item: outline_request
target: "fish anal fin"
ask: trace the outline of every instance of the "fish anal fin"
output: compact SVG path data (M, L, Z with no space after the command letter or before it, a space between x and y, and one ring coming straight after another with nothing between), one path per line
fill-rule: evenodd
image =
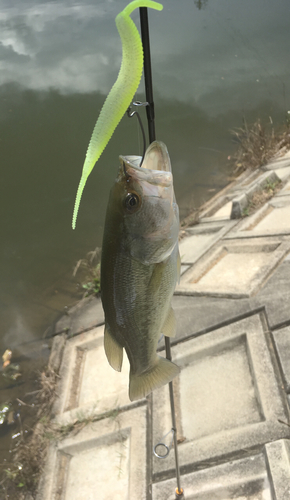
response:
M169 337L174 337L176 333L176 321L173 309L170 307L167 317L163 326L162 331L163 335Z
M112 368L116 369L115 370L120 372L122 367L123 355L123 347L115 340L110 332L108 325L105 326L104 339L104 347L105 351L108 361Z
M130 372L129 397L131 401L137 400L146 396L154 390L157 389L170 382L174 377L178 375L180 370L178 366L165 358L159 357L158 356L156 364L152 368L145 372L139 375L134 374Z

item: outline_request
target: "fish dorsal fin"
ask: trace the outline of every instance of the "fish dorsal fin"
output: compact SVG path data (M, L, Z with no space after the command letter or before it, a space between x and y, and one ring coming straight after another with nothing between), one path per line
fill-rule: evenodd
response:
M123 348L113 337L110 332L108 325L105 325L104 340L104 347L105 351L108 361L112 368L113 368L117 371L121 372L123 357Z
M162 329L162 334L163 332L164 336L170 337L174 337L176 333L176 321L173 309L170 307L168 314Z

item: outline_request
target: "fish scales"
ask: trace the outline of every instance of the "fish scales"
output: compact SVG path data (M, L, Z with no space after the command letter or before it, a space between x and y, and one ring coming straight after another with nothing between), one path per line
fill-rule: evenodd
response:
M156 352L158 341L162 333L166 335L174 335L175 325L171 302L176 282L179 276L178 232L179 226L177 205L175 201L170 162L166 147L163 143L155 142L150 145L141 168L137 166L141 159L137 157L120 157L121 163L118 176L110 194L106 217L102 253L101 278L102 301L105 314L105 349L109 362L113 368L121 371L123 348L125 348L130 364L130 381L129 394L131 401L145 396L150 392L170 381L180 371L175 364L158 356Z

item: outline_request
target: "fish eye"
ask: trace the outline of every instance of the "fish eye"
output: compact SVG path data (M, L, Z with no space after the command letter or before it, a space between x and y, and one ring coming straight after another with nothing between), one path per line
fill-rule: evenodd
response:
M127 210L128 211L132 213L138 209L140 204L140 198L134 193L128 193L125 199L125 206Z

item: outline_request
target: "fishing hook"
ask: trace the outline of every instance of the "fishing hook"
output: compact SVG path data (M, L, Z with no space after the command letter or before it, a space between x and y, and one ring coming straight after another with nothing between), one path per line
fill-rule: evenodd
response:
M158 458L160 459L164 459L169 455L171 447L172 447L174 439L174 435L176 431L173 427L168 433L164 435L158 443L154 446L153 451L154 455ZM169 446L164 443L166 442L164 442L166 438L170 433L172 433L172 437ZM166 451L165 452L164 454L161 454L157 452L157 448L159 447L164 447Z
M131 106L129 106L127 110L127 116L130 118L134 116L136 114L141 129L143 141L143 153L141 161L140 166L141 167L144 160L146 149L146 142L145 133L140 115L139 115L138 111L131 111ZM149 104L148 102L144 102L136 101L132 103L134 104L132 105L140 107L143 106L148 106Z
M127 173L126 168L125 162L123 162L123 171L126 178L127 182L129 182L131 178L131 176Z

